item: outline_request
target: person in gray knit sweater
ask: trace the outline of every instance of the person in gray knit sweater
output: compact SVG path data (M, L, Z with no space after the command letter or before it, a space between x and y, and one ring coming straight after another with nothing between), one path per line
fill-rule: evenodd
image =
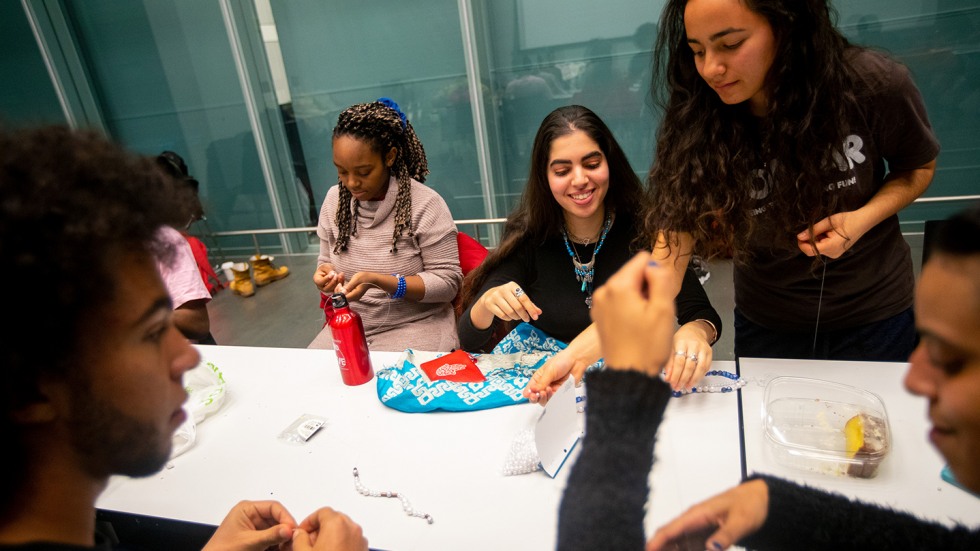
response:
M341 113L333 133L333 160L340 181L329 190L322 207L317 232L322 243L313 281L322 294L321 305L330 317L330 293L343 292L354 310L361 314L370 350L385 351L415 350L448 351L458 347L452 301L459 289L462 279L457 246L457 232L450 210L438 193L423 184L428 171L424 149L412 126L395 102L383 97L377 101L352 106ZM334 348L330 328L326 325L308 348Z
M659 368L671 352L670 339L673 316L668 269L651 266L645 253L635 258L595 293L593 314L608 369L587 374L588 402L585 439L563 495L559 517L558 549L562 550L643 549L645 537L643 524L655 436L670 396L669 387L659 377ZM721 550L736 544L752 549L862 550L867 549L980 549L980 530L925 521L908 514L768 476L753 476L741 485L696 505L658 530L645 545L647 551L687 549ZM929 246L930 255L923 268L914 301L920 342L910 357L905 387L928 400L928 414L933 426L929 437L947 461L958 482L969 491L980 494L980 388L980 230L980 204L946 222Z

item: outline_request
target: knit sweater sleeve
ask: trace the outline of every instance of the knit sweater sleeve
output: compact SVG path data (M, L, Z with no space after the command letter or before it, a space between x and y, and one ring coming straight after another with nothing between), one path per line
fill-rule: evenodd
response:
M648 477L653 461L654 439L670 397L670 389L662 380L633 371L607 370L586 373L587 402L586 431L579 457L573 467L560 505L557 549L564 551L604 549L642 550L645 545L644 508L649 492Z
M450 211L444 200L433 190L413 181L413 216L415 236L420 249L424 268L417 275L422 279L425 286L425 293L420 302L428 303L451 302L461 287L462 277L456 237L457 230Z
M799 485L772 476L756 476L768 485L769 507L766 521L760 530L739 543L750 549L794 549L805 550L831 549L838 551L877 549L904 550L938 549L951 550L980 550L980 532L960 526L949 528L938 523L921 520L908 513L895 511L884 507L850 500L846 497Z

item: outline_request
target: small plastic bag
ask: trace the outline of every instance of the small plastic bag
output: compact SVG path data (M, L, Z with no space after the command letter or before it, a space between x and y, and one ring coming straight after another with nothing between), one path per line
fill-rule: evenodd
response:
M319 416L308 414L304 414L299 417L279 434L278 438L282 441L293 444L303 444L313 436L326 422L326 418Z
M220 370L211 362L203 362L183 375L185 388L189 395L184 407L188 415L187 420L173 433L171 458L177 457L193 446L196 440L196 426L219 409L224 402L226 394L226 383Z

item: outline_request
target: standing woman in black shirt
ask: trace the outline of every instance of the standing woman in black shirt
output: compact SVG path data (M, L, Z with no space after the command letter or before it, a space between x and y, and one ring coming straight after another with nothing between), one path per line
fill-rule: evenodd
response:
M569 346L540 368L524 393L533 401L546 401L554 389L571 373L579 381L586 367L600 359L598 339L589 316L593 289L600 285L646 243L641 226L645 201L641 183L609 129L598 116L585 107L575 105L558 108L543 120L534 139L529 177L521 201L508 218L501 244L465 279L462 303L465 309L457 324L462 348L469 351L488 351L492 346L495 327L502 322L525 321ZM675 389L690 388L701 379L712 361L711 347L721 332L721 320L709 302L696 276L688 269L676 302L680 327L674 338L675 354L667 365L667 379Z
M828 0L668 0L661 17L653 88L665 112L650 174L651 210L645 222L658 260L676 261L675 291L692 252L734 255L735 317L736 356L905 361L915 344L912 304L914 277L909 248L901 235L897 213L924 192L933 177L939 145L931 129L921 97L905 67L881 53L851 45L835 27Z

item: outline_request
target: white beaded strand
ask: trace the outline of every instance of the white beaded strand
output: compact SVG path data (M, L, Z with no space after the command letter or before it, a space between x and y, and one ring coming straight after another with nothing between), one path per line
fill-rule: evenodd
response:
M408 516L420 518L426 520L428 524L433 524L434 520L432 516L426 513L422 513L414 509L409 501L404 495L397 492L389 491L373 491L366 488L360 481L358 469L355 467L353 470L353 475L355 482L355 488L357 492L366 497L374 497L395 498L399 499L405 512Z

